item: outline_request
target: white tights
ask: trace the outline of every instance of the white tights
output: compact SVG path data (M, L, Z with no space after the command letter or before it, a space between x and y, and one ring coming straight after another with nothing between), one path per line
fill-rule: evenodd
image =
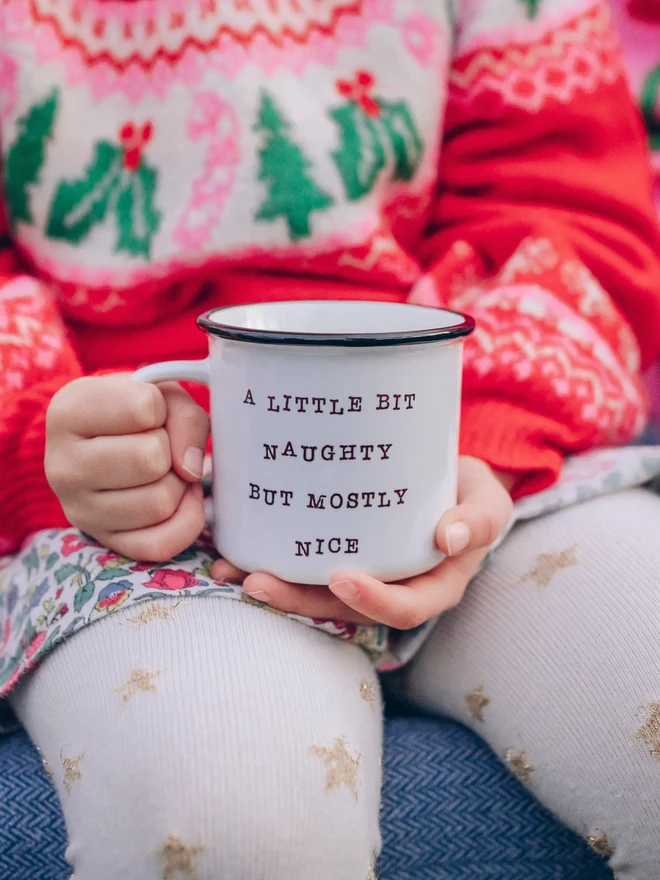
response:
M275 614L236 601L197 597L176 606L172 600L133 607L86 628L53 652L15 693L13 707L52 767L70 835L69 857L78 880L365 880L379 845L378 820L381 736L380 697L375 675L361 650ZM517 526L457 609L444 616L420 654L395 680L399 692L416 705L460 719L481 734L541 801L610 858L619 880L660 880L660 498L637 488L601 498Z

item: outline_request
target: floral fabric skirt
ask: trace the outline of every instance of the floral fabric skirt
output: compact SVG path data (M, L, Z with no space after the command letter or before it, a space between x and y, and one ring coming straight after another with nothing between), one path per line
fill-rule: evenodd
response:
M18 555L0 559L0 730L11 722L4 696L46 655L65 639L123 606L134 605L136 623L146 603L166 595L188 600L200 595L258 604L233 584L213 581L210 576L211 563L217 558L207 531L197 543L166 564L138 563L105 549L76 529L41 531L30 538ZM517 502L507 533L518 521L534 518L586 500L625 488L650 483L660 476L660 447L638 447L593 452L567 460L560 481L548 490ZM433 625L433 621L405 634L380 625L368 626L296 617L301 624L318 628L333 636L362 646L380 671L392 670L406 663L420 647Z

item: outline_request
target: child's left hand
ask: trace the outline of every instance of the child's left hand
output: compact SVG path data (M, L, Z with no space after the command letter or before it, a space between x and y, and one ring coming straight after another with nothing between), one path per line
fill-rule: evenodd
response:
M459 461L458 505L444 515L437 526L436 539L439 548L447 557L432 571L398 584L384 584L371 576L346 570L334 575L327 591L321 587L289 584L265 573L244 574L224 560L217 560L212 569L212 576L218 580L241 580L246 594L281 611L316 619L332 619L365 624L381 623L400 630L412 629L455 606L461 601L468 584L479 568L489 548L506 525L512 513L512 503L510 495L511 479L508 475L495 473L484 461L463 456Z

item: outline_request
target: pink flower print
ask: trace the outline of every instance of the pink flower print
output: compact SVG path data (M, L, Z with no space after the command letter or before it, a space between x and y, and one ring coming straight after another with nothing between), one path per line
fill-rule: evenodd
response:
M110 552L105 554L98 556L96 560L100 565L105 567L109 563L115 561L120 558L117 553Z
M138 562L131 566L130 570L134 572L141 572L148 571L154 568L154 563L150 562Z
M43 644L46 639L46 631L35 634L26 650L25 657L29 660L33 658Z
M182 570L164 569L155 572L150 580L146 582L143 586L166 591L176 591L197 586L200 582L192 573Z
M75 552L84 548L87 544L83 539L82 541L79 534L72 533L64 536L62 540L61 552L63 556L67 557Z
M56 592L55 596L55 600L58 600L61 596L63 592L63 587L59 587Z

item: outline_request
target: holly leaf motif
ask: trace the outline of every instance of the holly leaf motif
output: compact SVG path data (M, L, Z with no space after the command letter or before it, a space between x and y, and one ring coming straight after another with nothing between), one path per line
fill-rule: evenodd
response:
M80 612L82 609L90 600L94 596L95 590L94 582L90 581L81 586L77 591L74 597L74 609L76 613Z
M542 0L520 0L518 1L525 5L526 9L527 18L530 20L534 20L537 16L539 11Z
M340 128L341 136L341 146L332 155L343 181L348 200L356 201L371 191L379 174L386 164L386 154L376 121L365 115L361 108L352 102L332 110L330 114Z
M119 234L115 250L127 252L132 256L143 256L148 259L150 255L152 239L158 230L163 215L154 206L154 195L157 187L158 173L142 160L138 168L125 176L115 209Z
M78 567L68 562L53 573L57 582L60 585L71 576L79 572Z
M61 628L59 624L55 629L51 631L43 645L41 646L40 653L45 653L55 646L56 642L61 641L60 630Z
M29 577L34 572L38 571L39 567L39 557L34 546L25 558L22 561Z
M104 221L112 198L116 192L122 176L122 150L108 141L101 141L96 144L94 158L85 170L85 177L76 181L63 181L59 185L52 201L46 230L48 237L64 240L72 244L78 244L88 235L92 227Z
M46 561L45 570L48 571L55 565L60 557L57 552L53 552L48 556Z
M660 64L652 70L646 79L643 86L640 103L642 112L649 134L649 138L651 150L660 150Z
M17 121L17 135L6 156L3 172L5 197L9 217L14 224L20 221L31 224L34 220L29 200L28 188L40 182L40 174L45 158L46 146L52 135L52 131L58 107L58 92L54 91L41 103L34 104L26 114Z
M15 654L10 659L5 669L0 674L0 687L4 686L18 668L21 662L23 655L23 648L21 645Z
M392 102L380 101L382 123L385 129L394 154L395 162L395 168L394 175L395 179L407 181L412 178L420 163L423 153L423 144L407 106L403 101Z
M117 568L114 569L106 569L102 571L96 576L96 580L105 581L111 580L118 577L128 577L133 573L127 569Z

